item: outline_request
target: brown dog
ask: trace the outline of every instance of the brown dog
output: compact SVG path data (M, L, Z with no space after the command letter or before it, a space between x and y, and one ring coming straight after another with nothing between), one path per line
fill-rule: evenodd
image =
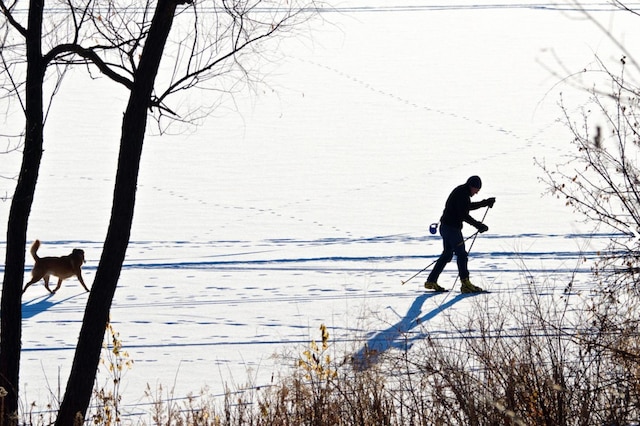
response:
M35 262L32 272L32 278L25 286L23 290L23 294L30 285L37 282L41 279L44 279L45 287L52 295L61 287L62 281L75 275L88 293L89 290L85 284L81 275L81 265L85 262L84 255L84 251L80 249L74 249L70 255L59 257L44 257L40 258L37 254L37 251L40 246L40 241L36 240L33 244L30 250ZM59 278L56 288L52 291L49 287L49 278L51 274Z

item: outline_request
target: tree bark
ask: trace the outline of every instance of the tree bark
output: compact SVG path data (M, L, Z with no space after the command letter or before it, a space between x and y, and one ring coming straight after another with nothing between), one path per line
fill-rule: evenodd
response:
M29 217L33 201L43 149L43 82L45 66L42 59L41 40L44 0L31 0L29 6L28 27L26 35L27 72L25 94L25 136L23 157L17 184L11 203L8 222L5 262L5 269L0 307L0 384L7 392L4 402L4 424L9 425L17 424L17 417L19 390L19 373L22 323L21 308L21 297L24 274L26 237Z
M146 128L147 114L156 77L167 39L174 19L176 6L179 2L175 0L158 0L153 19L134 79L134 83L123 119L120 148L110 221L103 250L87 304L69 379L56 423L59 426L71 426L79 415L84 419L90 401L111 306L128 246L133 219L139 167Z

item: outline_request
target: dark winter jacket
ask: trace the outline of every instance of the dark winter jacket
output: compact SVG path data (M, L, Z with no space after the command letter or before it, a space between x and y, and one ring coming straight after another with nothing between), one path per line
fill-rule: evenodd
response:
M449 196L446 202L443 214L440 220L441 224L450 226L461 230L463 226L463 221L468 223L477 228L482 224L470 216L469 211L477 209L486 206L486 200L478 202L471 202L471 190L469 185L466 183L455 188Z

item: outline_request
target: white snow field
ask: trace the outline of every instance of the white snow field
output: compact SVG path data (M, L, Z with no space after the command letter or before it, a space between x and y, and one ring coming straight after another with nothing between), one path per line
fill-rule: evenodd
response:
M615 65L620 54L601 31L575 11L551 3L503 2L460 2L439 6L407 1L397 5L354 1L316 20L308 37L282 40L280 61L266 65L265 83L223 101L222 106L196 128L158 137L151 131L145 142L132 237L111 312L111 320L134 364L122 381L123 405L132 418L147 411L144 389L162 384L176 399L206 387L214 395L248 380L263 386L291 364L272 355L301 352L326 324L331 342L356 353L366 345L385 352L424 336L425 330L446 329L450 317L463 316L472 302L495 304L502 298L518 298L532 281L550 295L561 291L575 272L574 298L589 297L589 262L611 237L592 233L561 201L546 195L534 158L554 165L570 152L571 136L561 121L560 94L577 115L588 96L563 84L548 68L577 72L595 67L594 54ZM90 81L78 73L57 95L47 122L44 157L28 232L29 241L41 239L40 255L63 255L78 247L86 250L85 281L91 286L108 224L120 128L126 94L104 79ZM64 389L88 296L75 278L65 281L59 292L52 296L38 283L24 293L21 386L22 401L45 404ZM446 268L439 283L454 291L437 295L423 291L424 273L404 285L400 283L438 258L441 238L428 234L429 223L437 222L449 191L473 174L481 175L484 185L477 199L493 196L498 200L485 219L490 231L476 238L469 261L473 281L492 293L464 298L459 292L454 262ZM633 39L628 18L600 3L592 5L593 15L624 39ZM2 154L0 176L17 175L19 153ZM5 237L9 201L0 203L0 227ZM22 118L17 110L6 116L7 123L20 127ZM0 191L11 195L15 181L2 179ZM214 101L195 92L189 100L193 105ZM26 283L33 263L27 247ZM108 376L102 369L98 381L103 383ZM473 212L478 220L486 211ZM4 259L4 237L0 249Z

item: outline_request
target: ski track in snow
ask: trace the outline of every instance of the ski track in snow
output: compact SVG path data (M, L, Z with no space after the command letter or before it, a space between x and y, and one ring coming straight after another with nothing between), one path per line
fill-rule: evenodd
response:
M331 343L350 348L357 359L366 350L406 349L426 335L425 326L429 326L431 338L452 338L451 333L436 325L462 308L472 297L460 294L456 287L450 293L436 294L421 289L427 272L402 285L402 281L436 260L441 239L433 236L394 235L351 239L186 242L182 241L131 241L111 311L112 322L135 365L127 374L153 385L155 380L166 384L176 377L178 395L199 390L201 382L220 392L227 379L243 382L248 370L255 374L256 385L267 385L274 371L281 370L271 356L292 347L295 353L316 338L319 325L325 323L331 332ZM538 275L551 279L556 276L559 284L541 284L540 294L557 295L572 279L574 295L589 287L584 285L590 274L589 260L595 257L597 250L572 250L566 248L584 246L583 240L607 242L611 234L525 235L480 235L470 256L470 267L474 281L493 292L483 297L493 298L517 296L530 291L528 283ZM70 365L87 298L76 279L66 280L57 295L47 295L41 283L33 286L23 296L23 381L36 384L44 374L50 383L60 364L62 375ZM66 253L73 247L83 247L89 255L83 271L87 284L91 284L102 243L87 241L45 241L41 250L47 253ZM457 286L455 262L451 262L440 281L446 287ZM507 246L533 246L537 240L543 240L545 246L556 250L506 251ZM127 396L140 398L144 390L139 385L131 385ZM55 373L44 365L56 366ZM350 256L342 253L357 253L361 256ZM134 406L140 402L127 401Z

